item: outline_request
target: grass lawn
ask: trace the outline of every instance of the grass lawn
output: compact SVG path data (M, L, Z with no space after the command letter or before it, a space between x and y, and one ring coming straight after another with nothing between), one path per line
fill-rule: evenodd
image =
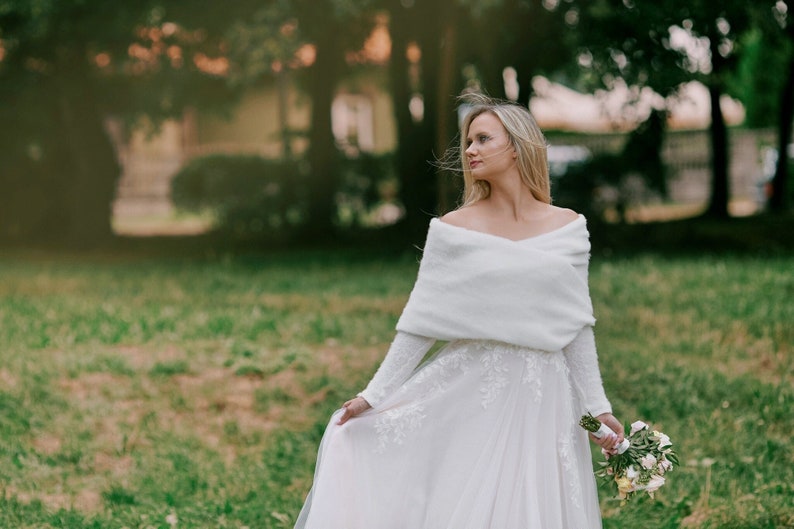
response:
M416 256L358 259L344 253L331 255L291 253L273 257L215 259L18 257L0 258L0 528L164 528L177 527L290 528L309 486L319 438L332 410L366 384L391 340L393 328L416 275ZM653 502L645 497L621 507L605 486L600 490L605 527L794 528L794 397L792 367L794 328L794 255L768 257L730 256L663 257L647 255L595 259L590 271L602 371L616 414L626 422L644 418L672 436L682 462Z

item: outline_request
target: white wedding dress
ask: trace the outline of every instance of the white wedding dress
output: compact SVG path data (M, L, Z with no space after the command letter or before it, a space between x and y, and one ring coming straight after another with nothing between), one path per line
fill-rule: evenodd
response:
M400 331L369 387L360 394L374 407L339 427L340 410L333 415L320 445L313 487L298 518L295 529L593 529L602 527L587 434L577 423L585 409L597 415L611 410L602 388L592 328L588 324L564 349L548 352L492 340L451 340L417 368L436 340Z

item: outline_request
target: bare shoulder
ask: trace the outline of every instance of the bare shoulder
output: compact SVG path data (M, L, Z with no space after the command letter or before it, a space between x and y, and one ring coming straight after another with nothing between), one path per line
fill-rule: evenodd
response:
M580 214L575 211L567 208L563 208L551 205L552 213L555 219L559 221L563 225L578 219L579 215Z
M482 226L483 222L483 216L477 204L473 204L450 212L440 217L440 221L459 227L470 229L476 229Z
M537 227L543 232L551 232L563 227L577 220L580 217L578 213L570 209L549 205L547 212L543 219L538 223Z

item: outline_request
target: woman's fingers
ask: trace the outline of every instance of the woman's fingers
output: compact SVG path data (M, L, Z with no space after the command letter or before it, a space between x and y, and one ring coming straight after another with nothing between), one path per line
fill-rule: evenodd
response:
M590 438L593 442L612 455L617 454L617 447L619 444L619 439L617 435L613 434L607 434L600 438L597 438L590 433Z
M348 401L343 404L343 413L338 422L339 426L343 424L356 415L351 405L352 401Z
M340 418L336 424L341 425L345 423L351 416L349 408L346 406L343 407L343 412Z
M593 442L601 447L605 451L612 455L617 454L617 449L624 438L622 424L610 413L604 413L597 417L599 421L610 428L613 432L602 436L601 438L597 438L592 434L590 434L590 438Z
M620 441L622 441L624 432L622 424L610 413L598 415L598 419L603 423L610 427L617 435Z
M616 449L619 443L618 435L613 434L609 434L604 436L600 439L596 439L596 443L604 449L612 453L616 453Z
M341 425L348 421L349 419L354 417L371 407L367 401L361 397L356 397L356 398L349 400L343 404L343 413L337 424Z

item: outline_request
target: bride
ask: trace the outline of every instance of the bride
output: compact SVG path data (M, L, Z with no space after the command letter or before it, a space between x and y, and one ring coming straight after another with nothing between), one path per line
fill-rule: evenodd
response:
M295 525L299 529L585 529L602 527L587 435L577 424L580 416L589 411L618 434L592 440L611 452L623 438L623 427L613 415L602 386L593 332L594 321L587 283L590 242L584 216L551 205L545 138L525 107L479 98L463 122L461 140L465 197L461 208L431 221L416 283L397 325L397 333L384 360L368 386L333 415L320 445L313 486ZM437 340L448 342L424 362L419 364Z

